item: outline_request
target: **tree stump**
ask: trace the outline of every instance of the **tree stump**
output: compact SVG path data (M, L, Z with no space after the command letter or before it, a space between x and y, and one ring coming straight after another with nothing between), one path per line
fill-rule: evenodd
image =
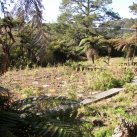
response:
M98 55L96 50L93 48L89 48L86 53L86 54L88 60L93 62L94 65L95 59L97 56Z
M125 119L121 119L120 122L120 124L115 128L114 133L112 136L113 137L137 137L137 124L134 124L130 122L125 121Z

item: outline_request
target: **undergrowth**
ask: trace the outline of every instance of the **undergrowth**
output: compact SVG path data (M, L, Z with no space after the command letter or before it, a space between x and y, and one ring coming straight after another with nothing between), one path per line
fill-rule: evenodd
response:
M21 94L22 102L18 101L16 107L12 108L13 112L19 113L19 115L17 123L23 120L23 124L30 122L29 125L30 126L29 131L26 131L26 124L25 126L25 133L27 132L26 136L31 135L37 134L37 136L46 134L50 137L54 132L54 136L60 136L64 137L65 133L69 135L70 131L71 132L75 133L71 136L76 136L76 134L81 137L110 137L112 134L114 129L118 123L120 117L123 117L128 120L136 122L137 118L136 116L137 112L133 112L129 113L128 111L134 104L136 100L137 94L137 86L128 83L133 79L133 74L132 70L128 69L121 68L117 70L113 68L105 70L100 70L89 71L85 70L79 71L74 71L70 69L63 68L55 69L48 68L48 72L43 69L18 71L18 72L13 71L11 76L10 72L9 72L3 76L5 83L1 84L6 86ZM105 100L97 103L86 106L81 106L79 109L73 108L66 112L62 109L59 114L56 110L62 108L56 106L69 104L71 107L71 101L75 102L74 100L78 99L78 93L82 91L86 91L81 96L88 95L88 91L99 90L104 90L109 89L115 87L119 87L124 86L125 90L126 91L110 99ZM69 96L70 100L65 99L60 97L54 98L55 97L46 96L46 100L43 101L42 97L46 94L48 90L56 91L57 87L61 91L57 93L64 94L66 96ZM46 87L40 87L39 85L40 81ZM7 119L7 122L14 122L14 116L13 120ZM51 88L51 82L58 86L55 86ZM49 80L50 78L50 83L43 83ZM30 81L31 79L35 79L35 81ZM11 115L11 113L8 114L6 113L7 116ZM13 79L17 79L17 83ZM32 85L24 85L32 83ZM0 112L2 116L4 113ZM16 125L12 124L14 125L16 130ZM38 97L40 100L37 100ZM21 125L22 132L23 130ZM14 129L15 134L17 135L15 131ZM68 94L66 95L66 91Z

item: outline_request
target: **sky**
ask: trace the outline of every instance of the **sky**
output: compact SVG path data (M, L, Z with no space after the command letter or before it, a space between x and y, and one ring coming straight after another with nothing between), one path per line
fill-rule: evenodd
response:
M51 22L51 23L56 21L57 17L60 13L59 8L59 6L62 0L42 0L45 2L43 3L45 7L44 15L43 13L45 20L46 18L46 22ZM128 7L134 3L132 2L137 2L137 0L112 0L112 5L109 7L113 8L114 11L119 13L119 15L123 18L134 18L136 17L132 14L134 13L131 13Z
M57 18L60 13L59 8L60 5L62 0L43 0L43 4L45 8L44 12L43 16L44 14L44 20L45 18L46 22L56 22ZM112 3L110 7L113 8L113 11L118 12L121 17L124 18L133 18L137 17L137 16L134 16L133 13L131 13L129 8L128 7L134 3L132 2L137 2L137 0L112 0ZM0 16L2 16L2 13L0 13Z

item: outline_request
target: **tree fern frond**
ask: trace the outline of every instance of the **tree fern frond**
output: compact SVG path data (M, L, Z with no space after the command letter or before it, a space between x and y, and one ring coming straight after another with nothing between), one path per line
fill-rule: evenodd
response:
M10 111L4 112L6 111L0 111L0 127L4 127L8 129L13 135L25 137L82 137L81 132L78 124L77 115L78 111L77 111L79 104L78 106L78 101L68 99L64 97L55 97L41 96L39 97L32 97L17 101L11 106Z
M47 135L50 137L55 137L59 136L58 137L60 136L65 137L69 135L73 137L80 137L80 131L71 125L66 123L64 123L58 120L50 120L53 121L49 124L48 122L47 125L46 124L46 122L44 122L45 124L39 124L42 126L38 127L38 125L36 130L34 126L33 128L34 128L36 132L35 134L36 134L43 137ZM49 122L51 121L47 121Z
M42 26L42 9L44 9L44 6L42 4L42 0L18 0L11 13L19 18L29 21L30 19L32 23L32 27L35 27ZM30 14L31 16L33 18L30 18Z
M45 137L45 136L52 137L56 137L61 135L62 137L67 136L69 137L69 135L73 137L77 137L80 133L81 132L77 130L79 129L75 129L75 126L72 126L77 116L77 110L74 110L71 106L73 103L75 107L76 101L66 99L63 97L46 97L48 96L42 97L43 96L36 98L29 98L21 101L19 102L21 103L17 102L17 110L20 110L20 113L25 114L25 119L30 121L31 125L31 127L33 130L35 135ZM33 117L34 115L34 119Z
M8 109L11 103L10 98L11 100L11 94L10 96L9 90L2 87L0 87L0 111Z
M89 42L94 41L94 38L92 37L88 38L86 38L82 39L79 45L80 46L82 46Z
M4 127L3 127L1 128L0 129L0 137L18 137L14 135L12 131L8 131L10 130Z
M14 113L2 111L0 113L0 127L4 127L3 126L8 128L12 128L17 126L18 123L19 125L20 120L21 122L19 115L18 115Z

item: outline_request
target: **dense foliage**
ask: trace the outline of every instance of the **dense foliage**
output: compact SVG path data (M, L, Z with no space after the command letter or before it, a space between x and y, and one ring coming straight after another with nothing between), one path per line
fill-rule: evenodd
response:
M87 59L89 54L93 54L89 56L94 63L95 55L100 56L108 56L108 64L111 56L122 56L131 48L127 48L127 50L122 51L120 47L115 49L115 43L110 39L115 39L123 37L123 40L133 34L134 30L126 30L121 28L130 28L136 23L136 19L120 19L118 13L114 13L112 9L108 8L112 1L106 0L98 1L94 0L76 1L63 0L60 7L61 15L59 15L57 23L43 23L42 18L43 20L42 13L44 9L41 1L36 0L34 1L29 0L27 1L18 1L17 3L13 1L15 5L9 14L5 14L8 12L7 9L6 1L1 1L1 7L4 17L5 18L1 18L1 31L3 32L0 37L1 38L0 53L0 58L1 62L8 62L3 64L5 65L0 64L2 67L2 74L9 66L19 68L23 68L26 66L32 67L37 65L44 66L50 64L52 65L65 62L68 60L78 61ZM129 8L134 12L135 10L135 4ZM128 43L127 46L135 45L135 43ZM86 42L80 47L82 41ZM98 42L94 41L98 36ZM13 19L11 15L15 15ZM119 51L116 50L119 49Z

